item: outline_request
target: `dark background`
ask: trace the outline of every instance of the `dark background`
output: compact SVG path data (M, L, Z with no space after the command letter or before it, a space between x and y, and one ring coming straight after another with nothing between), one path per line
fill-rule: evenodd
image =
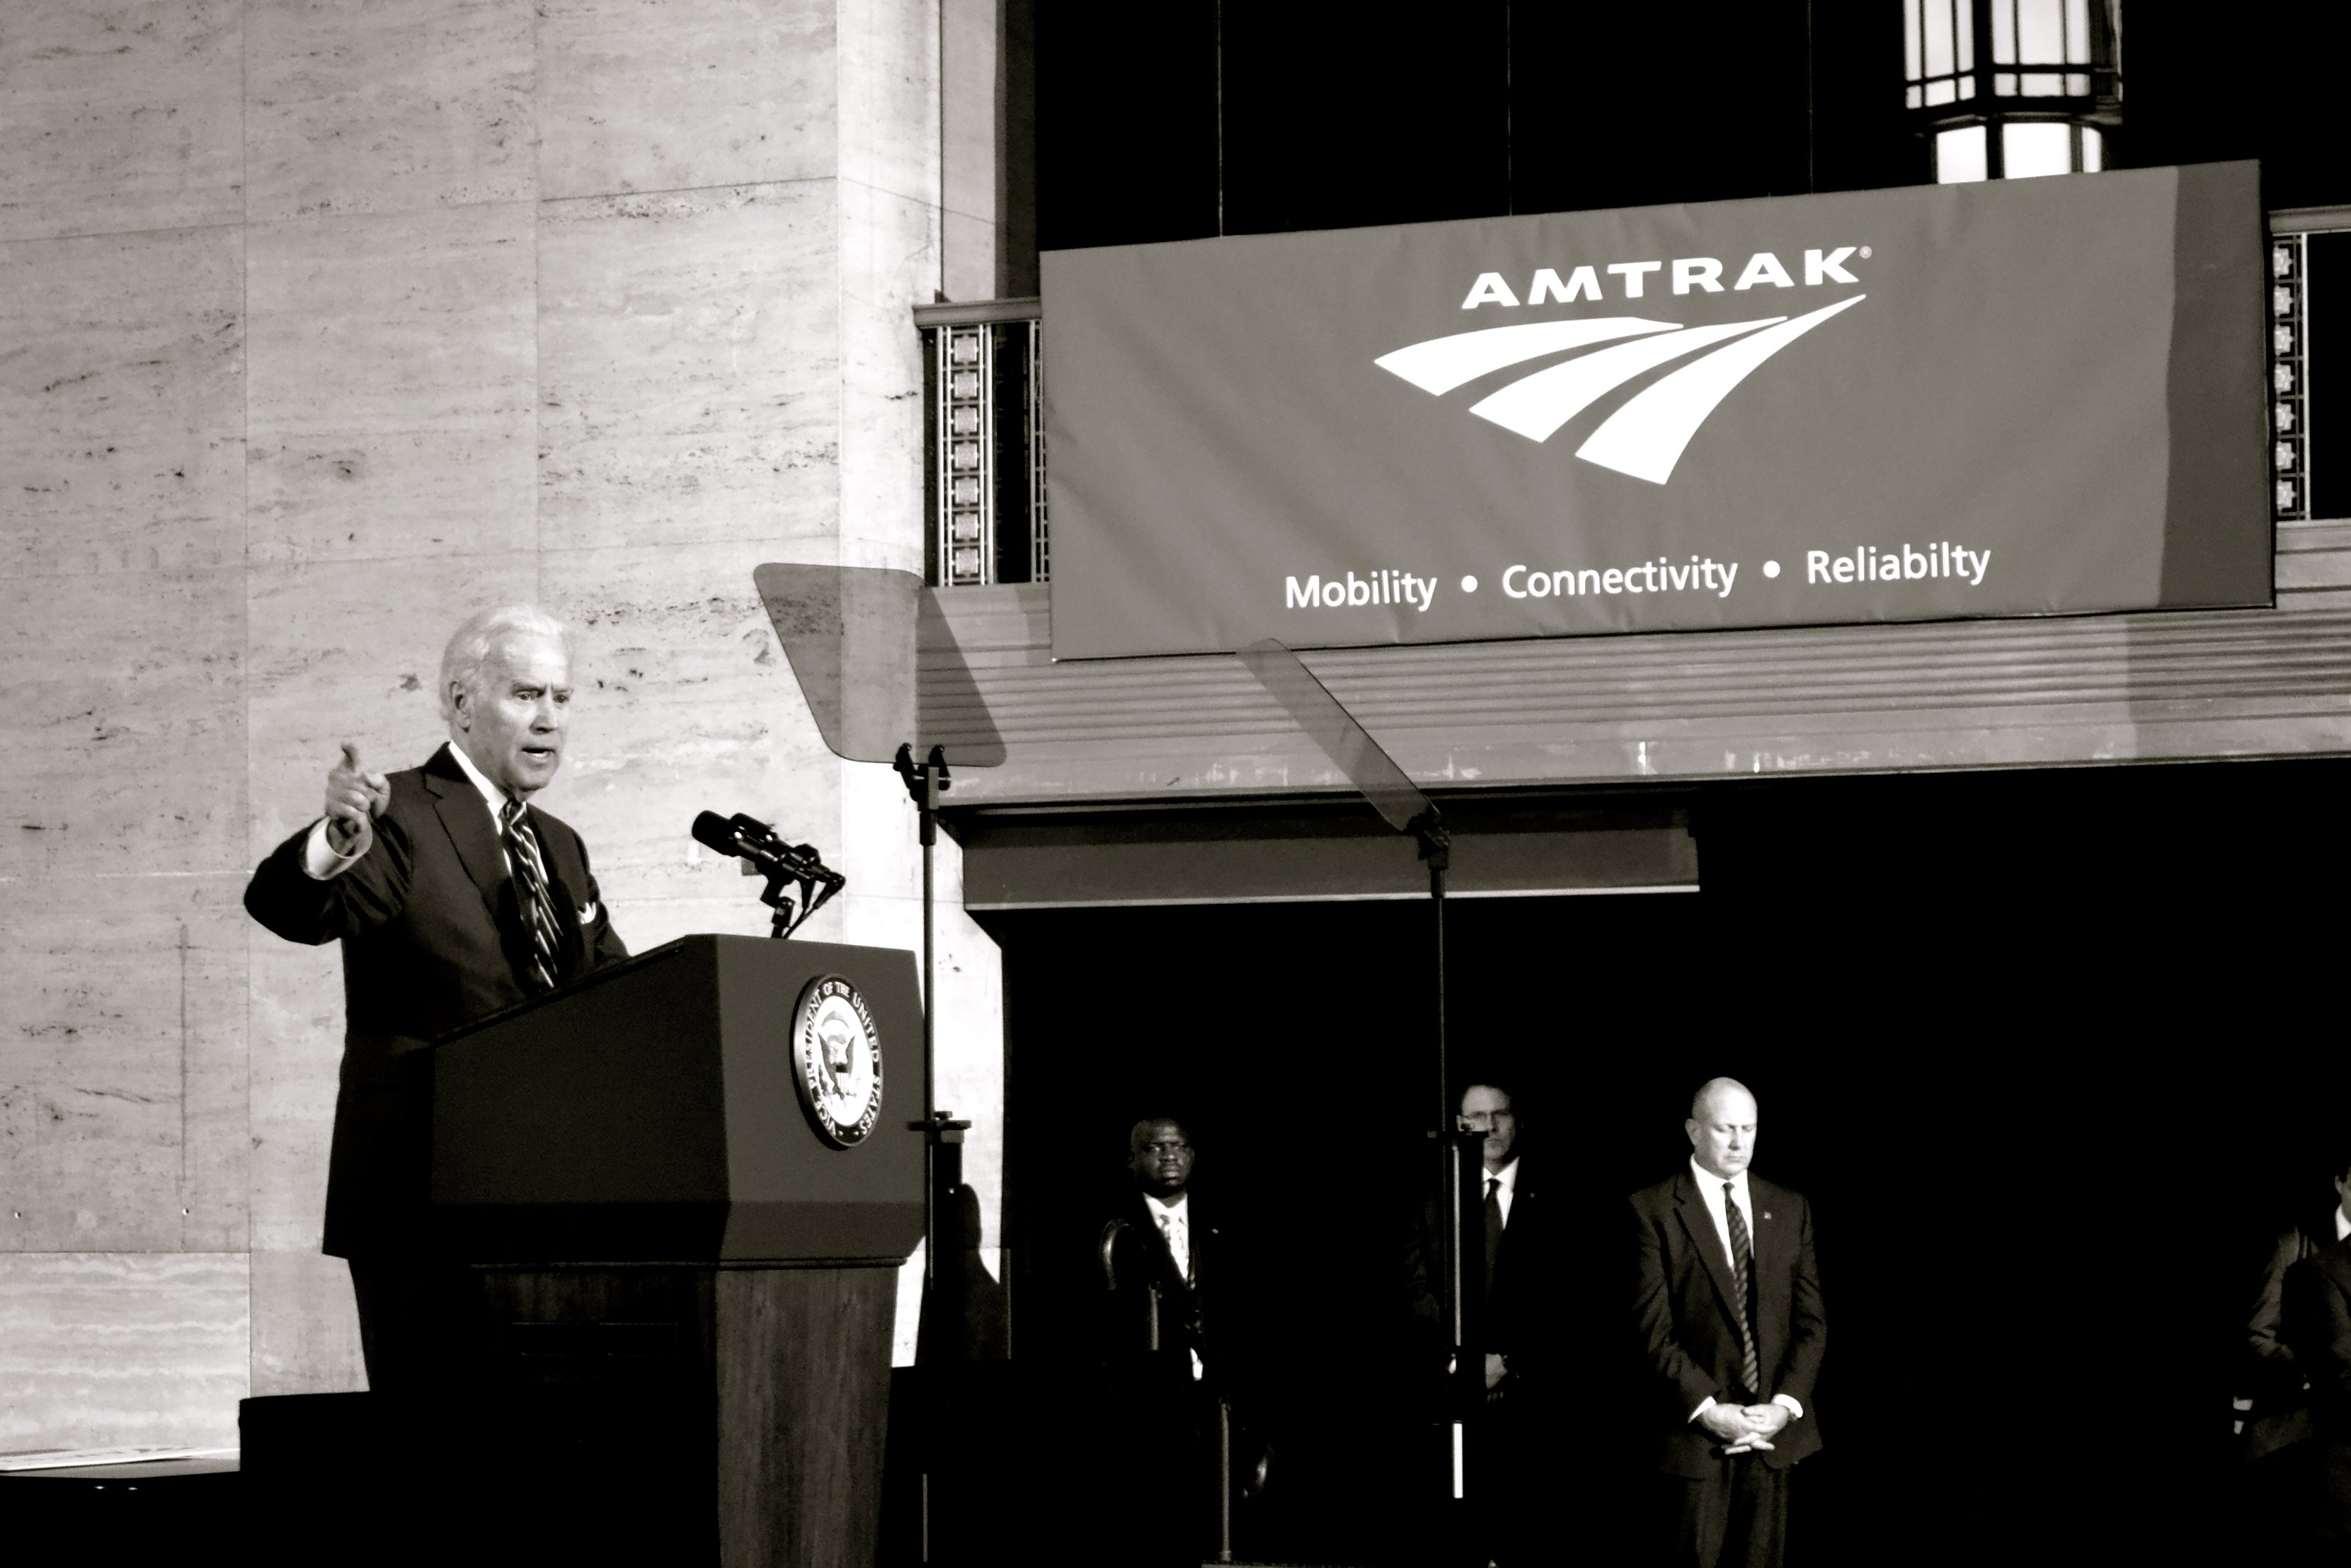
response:
M1813 1199L1833 1333L1818 1402L1827 1448L1802 1470L1792 1549L1799 1563L2228 1558L2228 1403L2252 1266L2265 1233L2326 1205L2351 1137L2351 1062L2335 1011L2351 764L2326 760L1723 782L1687 790L1705 883L1697 895L1457 902L1449 1019L1464 1074L1506 1079L1574 1243L1560 1260L1558 1335L1591 1369L1559 1408L1555 1517L1563 1548L1611 1562L1630 1492L1612 1416L1623 1345L1623 1197L1677 1168L1687 1095L1711 1073L1740 1076L1761 1099L1759 1172ZM1426 908L1407 903L1033 913L987 917L1005 948L1010 1082L1007 1195L1015 1364L1031 1388L1064 1387L1102 1217L1121 1186L1126 1125L1172 1107L1204 1145L1196 1188L1244 1249L1283 1482L1245 1522L1243 1554L1360 1563L1428 1560L1424 1499L1439 1470L1405 1379L1396 1275L1433 1114ZM1015 1L1012 31L1035 45L1034 166L1013 176L1049 248L1915 183L1928 178L1928 151L1902 113L1900 10L1887 0L1782 0L1733 8L1458 3L1411 7ZM2336 125L2333 10L2304 0L2235 9L2127 1L2122 50L2125 124L2107 139L2109 167L2258 158L2271 209L2351 201ZM1077 1431L1050 1397L1023 1403L1005 1435L1022 1452L1151 1454L1147 1427ZM996 1522L1040 1543L1083 1513L1049 1486Z
M1630 1474L1611 1422L1627 1364L1624 1197L1679 1167L1687 1096L1709 1074L1735 1074L1761 1097L1758 1172L1813 1199L1833 1333L1817 1405L1827 1448L1802 1472L1797 1562L1840 1563L1979 1561L1998 1551L2177 1561L2225 1523L2231 1372L2264 1236L2332 1203L2326 1176L2351 1146L2351 1063L2330 1005L2351 843L2340 812L2351 764L2323 761L1730 782L1690 795L1704 890L1694 894L1453 902L1449 1019L1462 1077L1506 1080L1568 1239L1558 1263L1556 1334L1578 1376L1560 1416L1553 1515L1563 1542L1597 1543L1624 1530ZM1257 1395L1279 1435L1284 1493L1250 1519L1244 1555L1359 1564L1415 1560L1438 1464L1411 1390L1398 1270L1434 1114L1427 907L1414 902L1042 912L986 918L1005 947L1011 1061L1007 1190L1016 1362L1050 1379L1092 1301L1092 1243L1121 1184L1129 1123L1172 1107L1201 1142L1200 1201L1243 1242L1252 1278L1232 1307L1270 1346Z
M1737 6L1679 7L1489 0L1363 6L1205 0L1110 5L1085 0L1035 0L1035 223L1041 249L1342 226L1855 189L1926 182L1929 155L1903 112L1901 11L1892 0L1762 0ZM2109 168L2258 158L2270 208L2351 200L2340 142L2334 7L2303 0L2231 8L2126 0L2122 39L2123 125L2108 136Z

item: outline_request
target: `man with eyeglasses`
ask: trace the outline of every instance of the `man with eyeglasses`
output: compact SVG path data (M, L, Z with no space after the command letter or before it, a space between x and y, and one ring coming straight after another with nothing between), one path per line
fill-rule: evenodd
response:
M1507 1565L1534 1559L1536 1498L1534 1438L1541 1424L1532 1406L1541 1388L1541 1331L1557 1311L1541 1276L1552 1267L1555 1254L1540 1239L1544 1208L1535 1183L1522 1173L1519 1117L1511 1092L1496 1083L1476 1082L1465 1089L1457 1103L1458 1127L1483 1136L1480 1151L1480 1231L1464 1239L1470 1290L1479 1291L1483 1309L1477 1316L1486 1406L1468 1430L1465 1485L1488 1537L1476 1544L1494 1562ZM1426 1343L1437 1343L1445 1334L1435 1259L1440 1257L1436 1207L1426 1203L1407 1271L1409 1302Z

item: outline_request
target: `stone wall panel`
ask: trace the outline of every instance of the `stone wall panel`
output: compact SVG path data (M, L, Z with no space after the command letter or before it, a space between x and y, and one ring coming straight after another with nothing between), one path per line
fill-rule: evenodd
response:
M0 239L101 234L237 223L243 216L243 0L89 0L70 5L21 2L8 6L0 35Z

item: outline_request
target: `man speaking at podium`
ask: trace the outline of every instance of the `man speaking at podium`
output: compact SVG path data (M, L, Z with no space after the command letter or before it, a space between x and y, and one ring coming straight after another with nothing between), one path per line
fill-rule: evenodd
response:
M351 743L327 776L324 815L279 846L257 869L244 897L249 914L279 936L308 945L342 941L347 1026L328 1184L323 1250L350 1263L370 1385L378 1390L416 1388L442 1364L439 1328L466 1314L470 1275L431 1259L423 1243L430 1171L432 1088L429 1044L434 1038L626 956L574 830L528 802L559 770L572 696L568 637L562 623L538 608L517 604L477 612L453 634L443 657L438 695L451 739L420 768L386 775L366 771Z

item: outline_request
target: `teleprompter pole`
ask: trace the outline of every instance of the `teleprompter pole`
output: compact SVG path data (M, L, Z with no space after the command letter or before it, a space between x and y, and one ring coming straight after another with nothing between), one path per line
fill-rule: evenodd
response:
M917 809L922 861L923 1118L907 1125L925 1137L924 1301L918 1318L917 1363L932 1364L961 1357L965 1343L960 1244L954 1266L942 1270L943 1218L958 1200L964 1135L971 1124L936 1105L935 1022L938 1009L935 955L935 861L939 799L952 785L943 747L935 745L922 762L915 762L911 743L901 743L893 761ZM919 1483L920 1561L931 1561L931 1473L938 1450L941 1391L925 1384L923 1454Z
M963 1135L971 1123L956 1119L936 1104L935 912L935 862L939 797L952 787L952 779L942 745L934 745L922 763L915 762L911 743L900 745L893 762L917 808L922 861L923 989L923 1118L908 1126L926 1136L926 1173L925 1218L925 1282L926 1294L935 1294L939 1281L940 1216L960 1187Z
M1414 838L1428 868L1434 929L1437 1122L1429 1135L1439 1154L1435 1225L1441 1301L1449 1346L1447 1394L1441 1417L1450 1448L1451 1497L1467 1496L1468 1420L1484 1403L1482 1204L1479 1174L1483 1135L1460 1130L1449 1060L1446 1012L1445 896L1451 839L1437 806L1296 654L1275 639L1264 639L1236 651L1237 655L1269 695L1282 707L1393 830Z

